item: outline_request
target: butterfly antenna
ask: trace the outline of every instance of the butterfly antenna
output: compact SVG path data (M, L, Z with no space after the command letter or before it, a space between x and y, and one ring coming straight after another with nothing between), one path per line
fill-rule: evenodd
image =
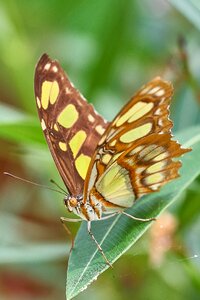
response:
M65 193L66 196L66 192L61 186L57 185L59 184L57 183L52 179L50 179L51 184L52 183L56 186L62 191Z
M62 189L61 188L62 192L59 190L51 188L51 187L39 184L25 179L17 176L13 174L7 172L3 172L4 175L9 176L13 178L24 182L27 183L43 188L54 191L66 196L66 192Z

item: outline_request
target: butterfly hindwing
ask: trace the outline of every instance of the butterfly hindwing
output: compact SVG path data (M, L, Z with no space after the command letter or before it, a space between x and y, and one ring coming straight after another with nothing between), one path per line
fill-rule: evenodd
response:
M172 140L171 129L173 125L170 119L168 110L171 99L173 93L173 89L171 84L157 77L139 90L123 108L106 130L100 141L89 169L84 192L84 200L89 199L93 201L94 197L98 198L103 204L106 210L122 207L123 208L132 206L134 201L144 195L158 190L166 183L178 176L178 171L181 165L180 161L173 161L173 157L177 157L190 150L181 148L180 144Z
M74 87L57 61L51 60L45 53L39 61L36 67L35 76L35 93L38 111L42 128L57 167L64 182L69 192L75 196L83 193L84 182L89 164L92 156L98 143L108 124L101 116L97 114L92 105L87 103L83 96Z

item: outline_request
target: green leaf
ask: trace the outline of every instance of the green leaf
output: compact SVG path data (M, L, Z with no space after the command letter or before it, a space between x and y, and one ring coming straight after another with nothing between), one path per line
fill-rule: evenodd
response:
M39 120L40 119L27 116L21 112L20 112L15 109L5 105L1 104L0 105L0 137L10 141L14 141L19 143L40 144L45 144L45 140L42 134L42 131Z
M181 192L197 177L200 172L200 127L192 128L185 133L176 135L180 141L185 143L184 146L187 147L191 146L194 150L191 152L186 154L182 159L183 166L181 169L181 177L178 179L171 182L161 189L161 191L144 197L142 199L135 203L133 207L126 211L136 217L146 218L158 216L160 212L176 199L180 196ZM86 222L83 222L76 237L74 248L70 256L69 260L67 276L67 299L70 300L82 291L103 272L108 268L108 267L93 241L91 239L87 231ZM115 262L120 256L132 246L147 229L150 225L150 223L144 222L137 222L123 215L118 215L118 216L104 221L92 222L92 231L95 237L101 246L106 256L111 263Z
M198 29L200 30L200 3L199 1L191 0L183 0L179 1L175 0L169 0L170 3L182 14Z
M65 243L60 243L54 244L56 243L48 244L43 244L39 244L17 245L5 245L1 245L0 261L0 265L11 264L11 265L15 264L24 263L34 263L50 261L54 261L58 259L65 258L67 249L70 250L70 246Z

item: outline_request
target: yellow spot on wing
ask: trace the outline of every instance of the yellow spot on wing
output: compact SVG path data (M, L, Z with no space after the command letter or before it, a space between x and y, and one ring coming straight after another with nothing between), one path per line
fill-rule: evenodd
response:
M104 156L103 154L102 161L105 165L107 165L112 157L112 155L110 154L105 154Z
M51 104L54 104L58 96L59 92L59 86L57 82L57 81L52 82L50 81L44 81L42 85L41 100L41 104L44 109L47 109L50 101Z
M58 70L57 66L54 65L52 68L52 70L56 73Z
M101 125L97 125L95 128L95 129L101 136L103 134L105 130Z
M159 108L155 111L155 115L160 115L161 111L161 109Z
M148 185L154 184L159 182L163 180L164 176L162 173L155 173L155 174L147 176L145 180L145 183Z
M116 125L118 127L120 126L127 121L130 122L132 122L140 118L150 111L153 107L153 103L148 103L140 101L134 105L124 114L117 120Z
M70 141L69 144L72 151L74 157L76 157L76 156L78 153L85 140L87 135L86 135L85 131L81 130L77 132Z
M54 128L57 132L59 130L57 124L54 124Z
M67 150L67 146L66 143L60 142L59 141L59 146L62 151L66 151Z
M41 103L39 98L37 96L36 99L39 110L41 107Z
M110 162L110 164L114 162L114 161L118 159L123 152L120 152L112 156L112 158Z
M76 121L77 121L78 117L78 112L73 104L69 104L62 110L58 117L57 122L61 125L66 128L71 128Z
M159 161L164 159L168 157L169 156L168 152L165 152L159 155L154 158L154 161Z
M51 65L51 63L47 63L44 68L45 70L49 70L49 69Z
M145 103L145 105L139 108L138 107L138 111L128 120L128 123L130 123L140 118L149 112L153 107L154 106L152 102L148 102L150 103ZM136 103L138 104L141 102Z
M41 121L41 125L43 132L46 128L46 125L43 119Z
M145 124L140 126L136 128L132 129L125 133L120 137L120 141L124 143L130 143L138 139L147 135L151 131L152 125L151 123L147 123Z
M164 151L164 148L162 146L158 146L154 144L153 144L151 145L150 145L146 147L139 153L139 157L143 159L145 160L143 161L148 161L155 157L156 156L160 154Z
M59 94L59 86L57 82L58 81L54 81L52 84L50 92L50 103L53 104L55 103Z
M100 140L98 143L99 147L100 146L105 142L106 138L105 134Z
M158 97L160 97L164 95L165 93L166 92L162 89L158 91L154 94Z
M82 154L75 160L75 164L77 171L82 178L83 179L87 178L86 177L87 172L90 162L91 158L89 156Z
M139 146L135 148L128 153L128 156L131 156L136 154L144 148L144 146Z
M147 93L152 94L153 94L162 88L160 86L156 86L154 87Z
M43 109L47 109L49 103L50 89L51 91L52 82L48 81L44 81L42 85L41 100L41 104L43 108Z
M148 91L149 93L149 91L153 86L151 84L147 84L149 85L146 85L146 87L143 87L140 93L140 95L143 95L147 93Z
M163 161L156 163L151 166L147 168L147 173L152 173L156 172L161 171L166 164L166 161Z
M117 141L118 140L114 140L108 144L112 147L115 146L115 145Z
M90 113L88 116L88 119L90 122L94 122L95 120L95 119Z
M72 93L69 87L66 87L65 90L66 94L71 94Z

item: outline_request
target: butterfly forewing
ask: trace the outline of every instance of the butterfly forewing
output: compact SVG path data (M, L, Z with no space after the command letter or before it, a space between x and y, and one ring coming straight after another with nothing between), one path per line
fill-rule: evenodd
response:
M99 144L108 143L115 148L119 147L126 148L132 143L139 138L143 137L143 134L158 133L164 133L169 132L173 125L169 118L169 114L168 109L171 99L173 93L173 89L171 84L157 77L153 80L141 88L131 99L127 105L125 105L110 125ZM118 142L115 144L116 140Z
M57 167L64 182L70 193L75 196L83 193L84 182L90 161L98 143L103 134L108 123L99 115L94 110L92 105L87 103L84 98L72 84L57 61L51 60L45 53L39 61L36 67L35 76L35 93L37 106L42 128Z
M153 80L139 90L123 108L106 130L99 143L89 169L86 182L84 193L84 199L92 201L94 197L99 199L107 209L117 209L132 206L134 201L144 195L158 190L166 183L178 176L178 171L181 165L180 161L173 161L173 158L181 155L186 152L190 151L190 149L182 149L180 145L176 142L171 140L171 129L173 125L169 117L169 113L168 109L173 91L172 85L158 77Z

